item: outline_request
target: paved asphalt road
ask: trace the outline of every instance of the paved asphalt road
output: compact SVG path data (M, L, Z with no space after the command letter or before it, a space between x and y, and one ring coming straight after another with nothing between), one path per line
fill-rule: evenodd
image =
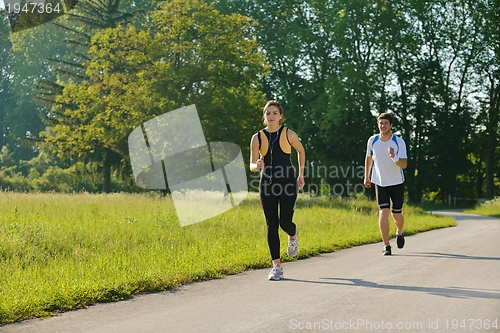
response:
M176 291L139 296L127 301L98 305L43 320L32 320L0 327L0 332L66 333L189 332L319 332L500 332L500 219L461 214L457 212L438 212L456 217L459 226L417 234L406 238L406 248L398 250L393 239L393 257L381 256L381 243L352 248L284 264L285 281L267 281L268 269L251 271L221 279L187 285Z

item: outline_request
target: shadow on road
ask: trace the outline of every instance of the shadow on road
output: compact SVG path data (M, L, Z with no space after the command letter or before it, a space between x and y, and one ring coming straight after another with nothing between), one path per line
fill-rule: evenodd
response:
M500 299L500 290L487 290L455 287L443 288L396 285L380 284L360 279L336 278L323 278L317 281L311 280L303 280L286 278L282 281L332 285L348 286L394 290L418 292L424 292L433 295L454 298L477 298L496 299Z
M483 260L500 261L500 257L490 257L472 256L456 254L451 254L436 252L416 252L413 254L392 254L395 256L418 257L438 258L449 259L458 259L479 260Z

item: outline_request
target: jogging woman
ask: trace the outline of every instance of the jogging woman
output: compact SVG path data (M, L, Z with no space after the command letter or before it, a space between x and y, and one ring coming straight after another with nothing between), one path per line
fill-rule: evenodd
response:
M304 185L305 150L296 133L280 124L283 116L283 110L280 104L274 100L269 100L263 108L263 122L266 127L252 136L250 147L250 171L255 172L261 171L259 188L261 201L267 225L267 236L273 267L268 277L271 281L283 279L283 270L280 263L280 249L279 226L288 234L288 242L287 255L294 257L298 252L298 237L296 225L292 220L298 192ZM298 178L291 162L291 146L297 151L299 171Z

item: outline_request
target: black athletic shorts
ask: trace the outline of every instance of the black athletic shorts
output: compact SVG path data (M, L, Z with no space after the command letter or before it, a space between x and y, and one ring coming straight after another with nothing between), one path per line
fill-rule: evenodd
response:
M378 204L380 209L387 208L391 208L390 204L392 200L392 213L401 213L403 205L404 199L404 183L400 184L386 187L375 185L375 190Z

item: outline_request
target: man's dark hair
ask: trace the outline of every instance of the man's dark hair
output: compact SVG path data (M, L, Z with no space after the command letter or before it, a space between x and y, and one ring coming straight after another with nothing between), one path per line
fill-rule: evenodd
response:
M391 115L388 113L382 113L377 117L377 121L381 121L379 120L384 119L388 120L391 125L393 124L393 120Z

